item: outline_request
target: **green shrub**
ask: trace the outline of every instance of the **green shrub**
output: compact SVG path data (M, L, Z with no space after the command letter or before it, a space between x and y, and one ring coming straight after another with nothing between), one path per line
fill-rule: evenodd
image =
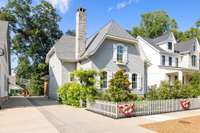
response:
M188 85L182 85L178 80L173 83L173 85L170 85L169 82L165 81L161 82L160 86L157 88L150 89L146 95L146 98L151 100L164 99L170 99L187 98L194 98L199 96L200 94L200 74L198 73L196 73L192 75L192 78Z
M120 70L116 72L113 78L113 79L110 80L110 84L108 89L104 92L103 91L102 98L100 99L108 101L118 102L133 101L137 99L137 95L130 92L129 87L130 83L128 79L128 75L126 74L124 70Z
M145 95L146 99L151 100L155 100L159 99L158 96L159 96L158 93L156 86L152 86Z
M81 91L82 89L81 85L77 83L73 82L72 83L68 83L59 88L58 92L59 94L59 99L58 99L61 103L74 106L80 106Z
M137 100L137 95L130 92L126 90L124 90L120 88L110 88L104 92L102 96L102 100L117 102L119 102L132 101Z
M124 90L130 91L129 87L130 85L129 79L128 78L128 74L125 73L125 69L124 71L123 69L118 71L114 74L114 78L113 78L109 81L110 83L109 88L120 88Z
M76 78L77 77L79 79L80 83L84 86L94 86L96 82L95 75L96 77L97 73L95 70L77 70L73 72Z
M64 104L80 107L80 101L81 99L84 105L86 103L86 99L92 100L96 99L97 91L95 87L90 87L82 86L81 84L74 82L70 82L72 83L67 83L63 85L63 86L58 89L59 98L58 99L59 102Z

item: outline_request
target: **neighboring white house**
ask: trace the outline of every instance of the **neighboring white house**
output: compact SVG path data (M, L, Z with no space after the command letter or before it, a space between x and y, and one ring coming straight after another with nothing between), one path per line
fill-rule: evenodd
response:
M8 22L2 21L0 21L0 108L2 104L6 99L7 101L8 95L8 89L10 69L10 52L9 48L10 48L8 40Z
M57 98L57 88L63 84L71 81L70 73L78 69L84 69L82 70L92 69L103 72L103 76L97 79L104 81L100 86L96 86L100 89L104 89L108 88L109 81L112 77L114 73L122 68L125 69L129 76L129 79L131 83L130 88L133 91L138 94L144 94L145 88L145 81L144 71L145 67L144 62L137 44L137 40L131 36L128 32L116 23L117 22L112 21L103 27L96 33L90 37L86 39L86 10L83 8L79 8L76 13L76 36L72 36L66 34L61 37L51 49L48 53L46 57L46 61L49 65L49 98Z
M147 59L150 65L149 66L147 72L148 77L147 80L148 86L159 85L161 81L166 80L168 80L171 84L175 79L180 80L183 84L187 84L189 80L190 81L192 73L199 71L200 64L199 59L200 47L197 39L192 39L188 41L184 42L177 43L177 42L173 34L174 33L168 32L159 37L152 39L141 37L137 37L138 42L140 47L144 54L143 56Z

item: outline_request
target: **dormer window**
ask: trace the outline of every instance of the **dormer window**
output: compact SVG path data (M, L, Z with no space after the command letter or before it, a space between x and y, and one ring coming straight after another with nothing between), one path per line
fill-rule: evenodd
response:
M122 63L123 61L124 47L120 45L118 46L117 47L117 62Z
M168 49L171 50L172 50L172 42L168 42Z
M194 43L193 47L193 51L197 50L196 49L196 45Z
M114 44L113 47L113 60L118 64L125 65L127 63L128 51L128 47L122 44Z

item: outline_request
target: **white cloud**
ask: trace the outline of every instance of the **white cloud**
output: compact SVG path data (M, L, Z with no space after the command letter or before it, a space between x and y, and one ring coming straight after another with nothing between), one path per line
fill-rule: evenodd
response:
M69 10L69 7L71 0L45 0L51 3L53 7L58 9L60 12L64 14L65 13Z
M126 0L122 1L118 3L113 7L109 7L108 10L109 11L111 11L115 9L119 10L127 7L128 6L133 5L131 4L136 3L140 0Z

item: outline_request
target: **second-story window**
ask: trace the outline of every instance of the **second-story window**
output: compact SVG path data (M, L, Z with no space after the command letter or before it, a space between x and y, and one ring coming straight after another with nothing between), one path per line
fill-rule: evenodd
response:
M172 50L172 42L168 42L168 49L171 50Z
M172 57L169 57L169 66L172 66Z
M176 60L176 67L180 66L178 65L179 63L179 61L177 57Z
M123 55L124 47L119 45L118 47L117 45L117 62L118 62L122 63L123 61Z
M193 51L197 50L196 49L196 45L194 43L193 47Z
M165 66L165 57L166 56L162 55L162 65Z
M194 55L192 55L191 59L192 57L192 66L195 67L196 65L196 56Z

